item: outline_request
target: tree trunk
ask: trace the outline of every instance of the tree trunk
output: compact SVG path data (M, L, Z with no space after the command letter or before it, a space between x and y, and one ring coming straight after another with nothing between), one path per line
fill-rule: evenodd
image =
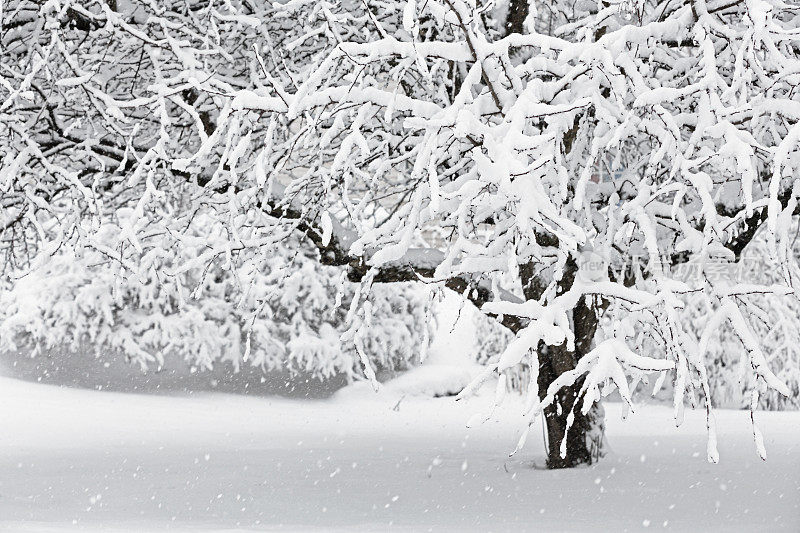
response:
M547 467L551 469L574 467L583 464L592 464L603 454L604 423L602 406L596 404L585 415L581 413L582 401L576 397L584 380L579 380L574 386L563 388L556 398L554 404L544 409L544 417L546 429L547 459ZM565 345L559 346L539 346L539 374L538 385L540 393L540 399L544 397L549 386L561 373L574 368L576 360L575 353L567 351ZM574 419L567 433L567 420L570 413L574 413ZM562 458L562 446L565 453ZM563 368L559 372L556 368Z
M601 456L604 433L604 416L602 407L597 403L585 415L581 413L582 401L578 395L584 380L580 379L571 387L565 387L557 394L554 404L544 409L547 447L547 467L552 469L573 467L594 462ZM575 351L569 351L565 343L559 346L550 346L540 343L537 352L539 363L538 386L540 399L544 398L551 383L562 374L575 368L578 360L590 350L597 327L600 313L608 302L599 302L595 305L588 305L582 300L572 312L572 325L575 336ZM529 263L521 266L520 272L525 300L540 300L547 285L541 272L536 271L537 264ZM510 0L505 26L506 33L525 33L524 22L529 13L529 0ZM579 267L571 257L565 265L563 275L558 284L557 294L562 294L572 287ZM577 115L572 127L563 135L563 150L568 154L577 135L581 116ZM542 246L557 246L557 237L536 234L537 242ZM571 414L574 418L567 432L568 420ZM562 443L565 454L562 458Z
M554 404L544 409L547 446L547 467L552 469L573 467L594 462L603 454L604 416L602 407L598 404L592 407L585 415L581 413L582 399L577 397L584 380L580 379L571 387L564 387L556 397ZM538 386L540 399L544 398L551 383L560 375L575 368L578 360L590 350L599 320L599 314L608 302L588 304L582 299L572 313L572 324L575 337L575 351L569 351L565 344L550 347L541 342L537 351L539 365ZM540 299L546 287L543 276L535 271L537 266L533 263L529 263L520 269L526 300ZM558 284L558 294L562 294L571 288L577 272L577 264L570 258L565 266L562 278ZM574 419L567 433L568 417L574 412ZM562 458L562 442L566 453Z
M524 34L524 22L529 13L529 5L528 0L511 0L509 3L505 27L506 36L513 33Z

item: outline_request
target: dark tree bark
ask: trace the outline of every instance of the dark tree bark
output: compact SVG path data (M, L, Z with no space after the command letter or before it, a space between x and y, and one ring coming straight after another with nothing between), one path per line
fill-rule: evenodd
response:
M576 397L584 380L579 380L573 387L564 387L557 397L555 403L543 409L546 429L547 453L547 467L551 469L568 468L595 462L603 453L603 440L604 428L602 407L597 403L584 415L581 411L583 399ZM557 346L547 346L541 345L538 351L539 359L539 380L540 400L549 386L561 373L574 369L580 354L568 351L565 345ZM567 432L567 416L574 411L574 421ZM561 456L561 447L566 433L565 456Z
M590 464L602 455L603 429L603 415L601 406L596 405L585 415L581 413L582 402L578 395L583 382L581 378L573 386L563 388L552 405L544 409L547 447L547 467L552 469L573 467L583 464ZM566 343L558 346L550 346L540 343L537 352L539 368L538 385L540 399L544 399L550 385L561 375L575 368L578 360L590 351L602 307L589 305L582 299L572 313L573 331L575 335L575 351L568 350ZM526 300L540 300L547 283L535 272L536 264L528 263L520 269L523 285L523 290ZM558 294L562 294L572 288L578 268L574 260L570 259L565 266L564 274L558 284ZM574 411L574 421L567 432L567 417ZM561 457L561 446L566 434L566 455Z
M514 33L522 34L524 31L524 22L529 13L529 4L528 0L510 0L508 10L505 26L506 35Z

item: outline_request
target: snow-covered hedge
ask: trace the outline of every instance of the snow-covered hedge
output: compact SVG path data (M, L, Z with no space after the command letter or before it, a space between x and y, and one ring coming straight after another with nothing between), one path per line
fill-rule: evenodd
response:
M288 369L324 379L343 373L352 379L363 374L363 362L356 349L358 343L373 371L405 369L417 363L427 341L426 292L403 285L377 286L368 294L370 317L356 313L347 321L348 312L358 286L342 280L340 269L321 265L314 249L293 241L293 247L278 247L267 253L216 259L209 268L195 269L169 278L158 274L155 268L146 268L147 263L172 263L175 259L168 247L144 256L135 272L124 267L133 257L108 262L106 254L95 249L73 249L66 246L32 268L0 292L0 351L30 348L35 353L66 347L75 351L91 345L97 352L122 353L143 368L163 365L167 357L182 357L195 367L209 369L216 363L249 364L268 370ZM107 231L113 232L110 222Z

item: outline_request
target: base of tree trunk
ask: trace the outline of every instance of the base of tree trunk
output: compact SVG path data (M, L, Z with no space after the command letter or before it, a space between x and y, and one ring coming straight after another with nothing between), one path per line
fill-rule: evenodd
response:
M571 385L561 388L554 400L544 411L547 447L547 467L551 469L568 468L596 462L603 454L604 420L604 410L600 404L595 404L586 414L582 414L583 399L579 394L585 378L580 378ZM574 369L580 356L588 350L588 341L579 346L576 341L576 348L582 348L580 353L567 350L566 342L560 346L546 346L541 342L538 350L539 368L538 383L540 400L544 399L552 383L561 375ZM576 326L581 332L580 340L593 338L597 320L596 315L587 311L575 321ZM574 417L571 424L567 424L570 416Z
M595 404L585 416L578 409L575 413L575 417L566 437L566 443L563 442L569 409L560 409L555 405L545 409L545 416L547 443L547 460L546 464L548 469L572 468L577 466L592 464L604 455L604 410L600 404ZM566 452L562 458L562 449Z

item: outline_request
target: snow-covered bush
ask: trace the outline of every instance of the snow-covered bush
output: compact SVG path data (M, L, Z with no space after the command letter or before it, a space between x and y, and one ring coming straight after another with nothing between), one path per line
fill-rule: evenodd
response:
M425 293L408 287L381 287L369 293L371 327L364 327L362 315L346 323L346 316L357 287L343 279L337 269L320 265L316 249L293 241L292 247L281 246L241 266L216 260L188 276L166 280L155 265L136 274L124 268L125 261L109 262L97 249L64 247L0 292L0 351L30 348L34 354L67 348L77 351L90 345L97 353L120 353L143 368L162 366L168 357L180 357L199 369L211 369L215 363L229 363L237 370L242 363L268 370L289 370L325 379L342 373L351 379L363 375L352 337L356 335L373 371L406 369L418 362L428 339ZM154 262L175 261L165 249L148 258ZM116 231L109 222L103 231ZM348 332L350 342L340 340Z
M476 345L474 357L476 362L487 365L498 353L502 353L514 337L510 331L491 318L481 314L476 314L473 319L475 330ZM521 394L527 394L530 383L530 369L531 357L526 357L521 362L514 366L503 371L508 390Z
M496 321L482 314L476 314L473 319L475 331L476 346L475 357L476 363L485 364L499 353L503 351L513 337L510 331L497 323Z

